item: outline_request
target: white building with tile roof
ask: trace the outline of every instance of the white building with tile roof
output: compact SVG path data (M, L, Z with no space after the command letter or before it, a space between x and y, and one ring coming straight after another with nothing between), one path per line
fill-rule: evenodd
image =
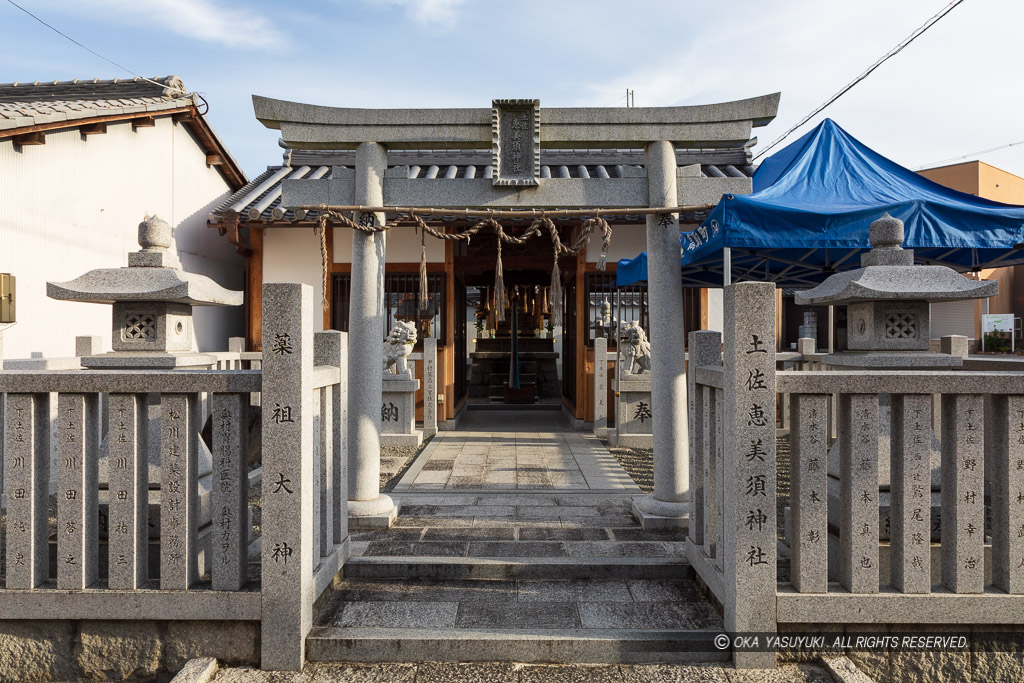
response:
M204 103L175 76L151 79L82 80L0 84L0 272L16 276L16 323L3 332L2 358L74 356L74 336L101 335L104 349L110 349L110 313L92 304L55 301L46 297L46 281L67 281L90 269L126 266L128 253L137 249L137 225L148 215L156 214L174 226L178 252L184 269L209 276L226 288L241 290L244 284L244 260L235 248L205 226L207 214L248 181L200 112ZM240 309L196 310L196 344L199 350L226 349L226 337L242 334L245 313Z

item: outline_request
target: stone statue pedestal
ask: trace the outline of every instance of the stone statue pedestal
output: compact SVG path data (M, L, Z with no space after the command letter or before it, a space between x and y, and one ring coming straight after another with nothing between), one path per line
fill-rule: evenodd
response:
M384 374L382 381L381 435L382 446L401 447L419 447L423 439L422 431L415 429L415 395L420 386L420 381L407 376Z
M653 418L651 404L651 375L619 375L615 414L616 422L614 432L609 432L609 439L615 447L653 449Z

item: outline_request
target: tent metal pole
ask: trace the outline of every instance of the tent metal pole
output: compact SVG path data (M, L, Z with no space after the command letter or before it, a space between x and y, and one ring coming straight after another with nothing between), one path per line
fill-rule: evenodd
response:
M723 247L723 286L728 286L732 284L732 273L731 250L729 247Z

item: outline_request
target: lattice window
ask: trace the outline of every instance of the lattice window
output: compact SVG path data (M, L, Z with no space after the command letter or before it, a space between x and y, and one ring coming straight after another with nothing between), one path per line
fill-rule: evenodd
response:
M886 339L916 339L918 335L917 315L913 313L889 313L885 319L885 331L884 335Z
M129 313L125 316L124 338L127 340L151 340L156 338L157 333L155 316L151 314Z

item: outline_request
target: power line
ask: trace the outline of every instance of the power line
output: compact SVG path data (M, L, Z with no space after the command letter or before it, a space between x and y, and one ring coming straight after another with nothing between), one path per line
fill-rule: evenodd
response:
M7 0L8 3L26 14L38 22L76 45L120 69L129 73L140 79L151 83L160 87L185 93L188 93L182 89L167 85L142 76L122 65L102 55L76 40L40 18L25 8L11 0Z
M926 169L935 166L947 164L951 162L958 161L970 157L975 157L1017 145L1024 144L1024 140L1014 142L970 153L963 155L929 163L912 169L918 171Z
M888 60L900 52L916 39L960 4L964 0L954 0L930 18L922 25L873 64L853 81L848 84L779 137L752 158L756 160L784 140L791 134L829 106L852 88L865 79L875 70Z

